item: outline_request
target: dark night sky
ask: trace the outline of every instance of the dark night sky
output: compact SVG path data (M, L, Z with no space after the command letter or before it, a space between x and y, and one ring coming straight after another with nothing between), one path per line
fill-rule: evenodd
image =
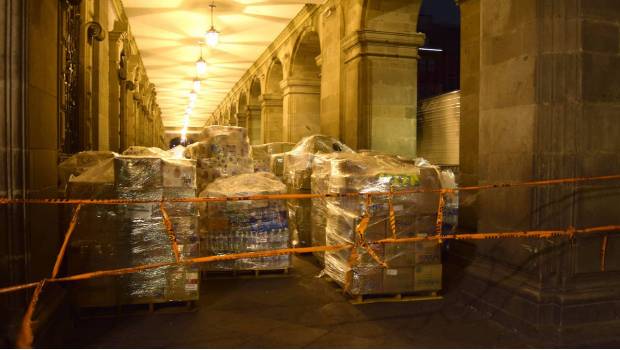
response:
M424 0L422 4L421 11L421 15L432 16L434 24L435 23L453 26L459 26L459 10L454 0Z

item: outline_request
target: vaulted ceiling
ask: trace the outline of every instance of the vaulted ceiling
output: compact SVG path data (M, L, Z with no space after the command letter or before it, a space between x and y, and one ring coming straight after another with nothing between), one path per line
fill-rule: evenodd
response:
M158 102L161 108L164 125L169 132L178 132L182 128L184 113L189 103L189 96L196 73L195 63L200 55L199 41L204 41L204 33L210 26L209 0L123 0L126 12L149 78L156 86ZM205 46L203 56L209 65L189 123L190 129L201 128L205 123L208 116L234 84L307 2L317 3L321 0L215 0L214 25L220 33L220 44L214 49Z

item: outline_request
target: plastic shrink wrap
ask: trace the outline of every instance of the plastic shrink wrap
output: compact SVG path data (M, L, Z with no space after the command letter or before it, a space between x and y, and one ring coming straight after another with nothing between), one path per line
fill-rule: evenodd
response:
M441 264L439 244L435 241L424 241L409 243L395 243L377 244L371 242L392 237L398 238L431 235L435 232L439 194L431 192L394 195L392 200L396 230L394 234L389 222L390 204L388 196L372 196L369 205L366 196L329 197L326 201L326 218L325 229L327 245L349 243L355 245L353 249L325 253L325 273L343 286L348 293L353 295L390 294L413 292L429 292L441 289ZM326 193L383 192L417 189L440 189L438 169L429 165L420 167L391 159L372 156L355 155L338 159L332 159ZM369 214L369 222L363 238L356 234L356 229L365 214Z
M82 207L74 235L71 242L68 260L69 273L74 274L99 270L120 268L160 262L175 262L171 240L163 222L163 215L158 202L121 205L100 205L90 204ZM159 157L139 156L118 156L86 172L69 182L67 195L71 198L87 198L104 199L109 198L161 200L165 198L195 197L195 166L192 160L173 160ZM100 278L79 282L75 295L78 306L105 306L197 300L199 275L195 268L188 266L171 266L113 277ZM199 242L197 234L197 209L194 203L165 203L165 207L172 223L181 257L197 257L199 253Z
M290 247L290 237L288 229L286 203L281 200L244 200L240 201L210 202L199 204L200 210L200 235L202 255L218 255L279 249ZM204 197L220 197L243 196L285 193L286 189L285 185L271 173L260 172L251 174L245 174L214 180L199 196ZM291 264L290 255L280 255L267 257L221 261L207 264L204 269L212 271L241 270L270 270L290 268Z
M443 222L442 231L443 234L455 234L458 224L459 202L458 192L453 192L451 193L445 193L444 196ZM442 188L449 189L455 189L457 186L455 175L451 170L442 170L440 179L441 177Z
M252 145L252 158L254 162L254 170L257 172L261 171L264 172L271 172L271 155L275 154L279 154L290 151L295 145L294 143L284 142L275 142L258 145Z
M304 138L290 151L285 153L283 159L283 179L287 186L288 193L295 193L306 194L311 193L311 180L313 159L318 154L339 153L355 153L352 149L347 146L336 139L325 135L313 135ZM292 236L293 245L298 246L311 246L312 242L311 224L311 218L312 202L308 199L293 199L288 201L289 221L289 225Z
M283 180L284 168L284 159L285 153L278 153L270 155L270 171L279 178Z
M254 172L251 156L249 139L245 128L230 126L210 126L204 129L202 134L204 141L197 142L188 146L185 151L185 157L196 160L197 164L197 186L199 193L210 183L220 177L225 177Z
M80 175L87 170L101 163L109 160L115 157L118 154L108 151L84 151L73 155L58 165L58 174L59 188L65 191L68 182L72 176L75 177Z

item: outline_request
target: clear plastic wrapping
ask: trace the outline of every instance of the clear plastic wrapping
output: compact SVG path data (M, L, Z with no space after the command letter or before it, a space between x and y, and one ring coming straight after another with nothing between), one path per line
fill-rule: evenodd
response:
M348 293L355 295L403 293L425 291L435 291L441 288L441 264L439 244L435 241L422 241L413 243L383 244L371 243L394 235L389 220L390 204L387 196L372 196L369 206L365 195L360 196L330 197L325 200L325 240L328 245L350 243L355 245L354 249L325 253L325 273L345 287ZM355 154L328 159L331 166L322 165L323 170L328 168L326 193L359 193L399 191L421 188L426 189L440 189L438 168L430 166L419 167L405 162L395 162L393 158L387 160L382 157ZM400 238L433 235L436 223L439 194L430 192L393 195L392 201L396 228L395 237ZM368 225L363 239L354 232L366 213L370 214ZM362 243L368 243L368 249Z
M283 179L287 186L288 193L294 193L307 194L311 192L311 183L312 167L315 156L319 154L342 153L349 153L354 154L353 150L333 137L322 135L314 135L303 138L291 151L285 153L283 159ZM312 244L312 231L311 227L312 203L310 199L294 199L288 201L289 219L289 224L293 239L294 245L309 246Z
M267 172L271 171L271 165L270 161L273 154L278 154L289 151L296 145L294 143L284 142L275 142L258 145L252 145L252 156L254 163L254 170L257 172L261 171L263 172Z
M71 242L68 260L70 274L164 262L175 262L171 241L163 221L163 215L159 202L121 205L87 205L81 209L75 233ZM168 159L151 156L117 156L97 168L93 168L70 182L67 195L71 198L109 198L161 200L165 198L183 198L196 196L195 179L195 162L188 160ZM199 274L197 269L187 266L171 266L114 277L84 281L79 284L76 295L78 306L105 306L194 300L198 299ZM199 253L199 241L197 233L197 209L194 203L169 203L164 205L172 223L180 253L183 258L197 257Z
M169 151L165 151L157 147L132 146L129 146L126 150L122 152L122 155L133 156L138 156L157 157L166 158L170 157Z
M284 168L284 159L285 153L278 153L270 155L270 171L279 178L283 180Z
M458 224L459 202L458 192L453 192L451 193L445 193L444 196L443 222L442 231L443 234L453 234L456 232ZM454 173L450 170L442 170L440 176L442 188L451 189L457 188L456 178Z
M58 177L59 185L62 190L65 190L67 184L73 176L75 177L80 175L91 168L100 164L100 163L108 161L116 156L116 153L108 151L84 151L73 155L58 165Z
M254 170L249 139L245 128L229 126L211 126L204 129L202 136L205 140L189 145L185 150L185 157L192 159L197 161L197 187L200 193L211 182L220 177L225 177L248 173L252 173Z
M200 235L202 255L219 255L248 252L290 248L290 237L288 229L286 205L282 200L246 200L242 201L200 203ZM199 195L203 197L222 197L285 193L286 188L284 184L271 173L261 172L250 174L244 174L215 180ZM268 257L232 260L209 263L205 268L209 270L268 270L289 268L291 264L291 255L279 255Z

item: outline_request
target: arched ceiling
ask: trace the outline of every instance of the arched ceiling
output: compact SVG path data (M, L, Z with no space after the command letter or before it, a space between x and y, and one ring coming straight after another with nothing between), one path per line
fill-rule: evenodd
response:
M124 7L150 81L155 84L158 102L162 110L163 123L167 130L181 130L184 113L189 103L188 95L192 88L192 81L195 76L195 62L200 55L199 41L204 40L204 33L210 26L209 0L123 0ZM215 0L214 25L220 33L220 44L214 49L205 47L203 53L209 67L190 120L190 128L201 128L205 123L209 115L241 76L302 8L304 3L320 3L320 0Z

